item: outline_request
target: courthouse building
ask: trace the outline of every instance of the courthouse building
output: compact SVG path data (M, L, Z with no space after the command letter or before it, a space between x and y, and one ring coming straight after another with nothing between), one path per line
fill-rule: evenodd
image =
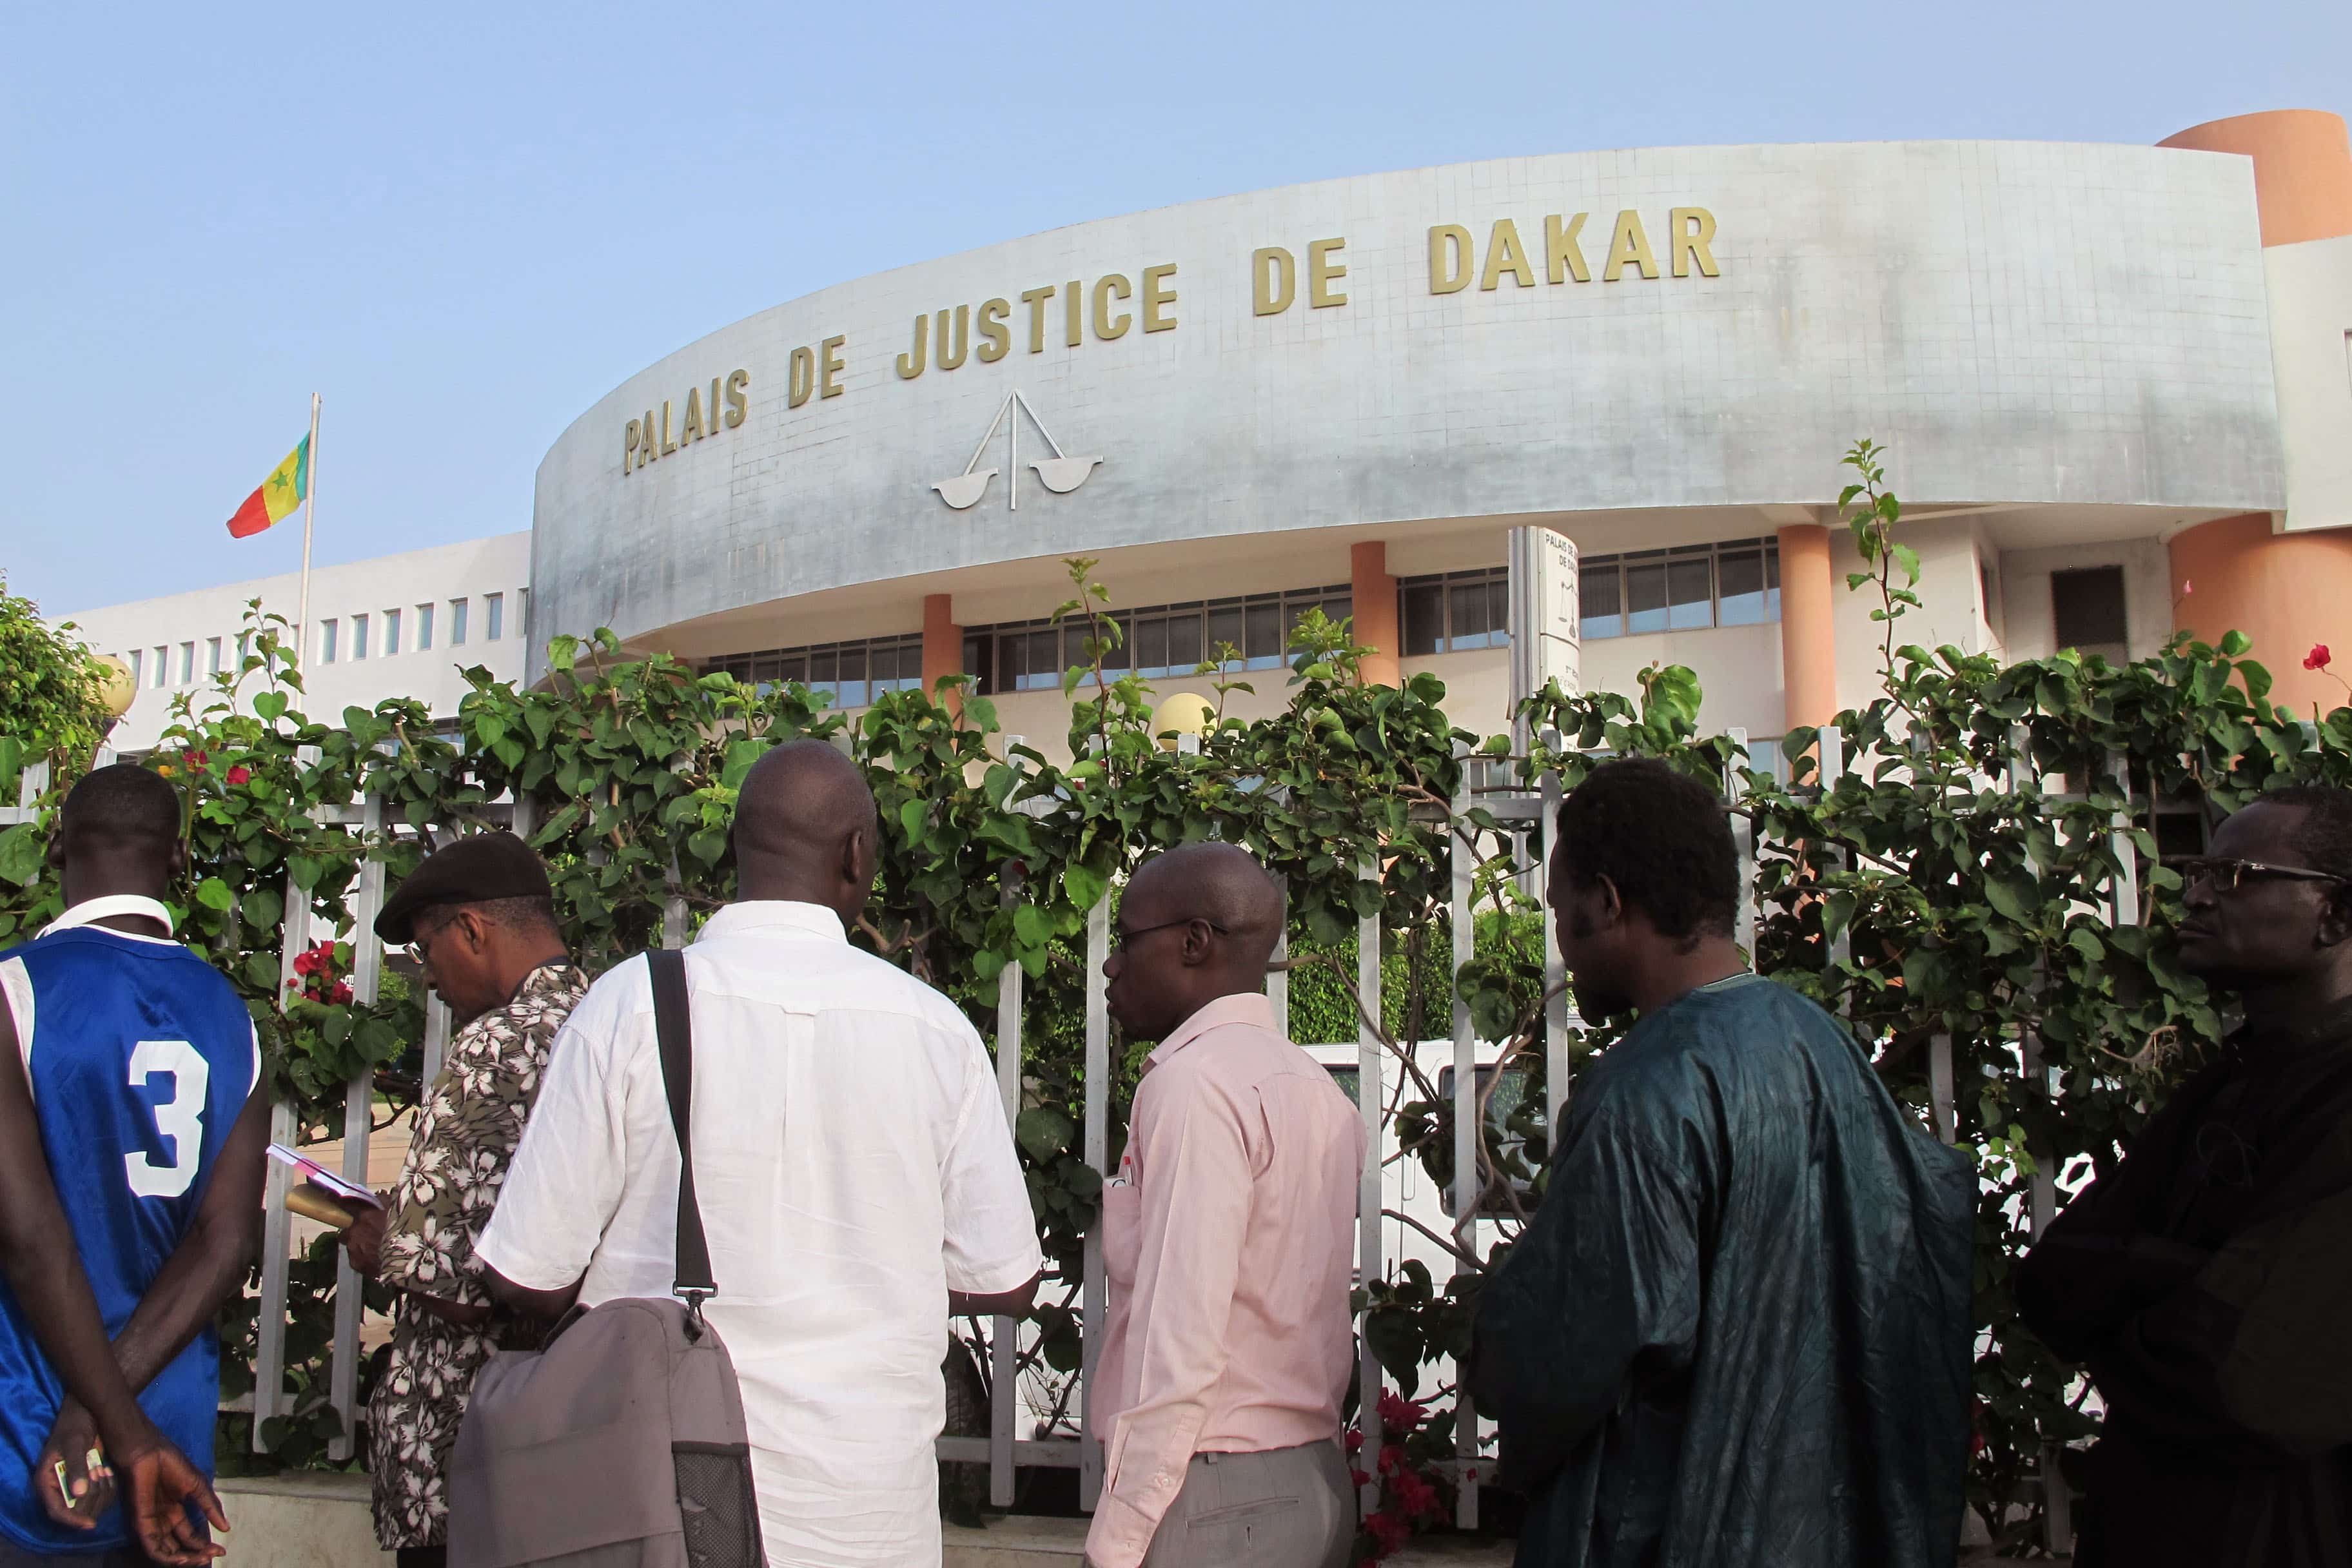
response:
M1007 729L1055 743L1066 729L1057 673L1079 655L1045 618L1069 593L1065 557L1096 557L1134 664L1163 692L1205 689L1192 667L1227 643L1259 689L1242 713L1278 703L1286 626L1308 605L1351 616L1377 677L1438 672L1457 723L1489 733L1507 721L1507 531L1538 522L1573 540L1580 559L1580 681L1629 692L1652 662L1688 663L1703 679L1708 721L1768 740L1870 695L1879 645L1833 506L1855 437L1884 444L1927 599L1903 639L2033 658L2063 647L2144 656L2178 628L2248 631L2292 701L2341 700L2341 689L2299 667L2309 644L2352 636L2352 152L2338 117L2288 110L2203 124L2155 147L1983 142L1687 148L1540 155L1309 184L1082 224L823 289L716 331L637 374L577 418L540 465L530 542L530 638L611 626L625 642L761 680L803 679L854 708L879 690L963 671L995 700ZM314 610L313 664L329 625L401 607L358 584ZM179 648L183 634L157 627L100 644Z

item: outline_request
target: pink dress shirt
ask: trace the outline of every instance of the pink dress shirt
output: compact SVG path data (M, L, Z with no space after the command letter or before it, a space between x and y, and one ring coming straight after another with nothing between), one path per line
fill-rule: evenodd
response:
M1087 1542L1087 1559L1100 1568L1136 1568L1199 1452L1259 1452L1336 1438L1354 1355L1350 1308L1358 1183L1367 1145L1360 1114L1323 1068L1277 1032L1266 996L1230 994L1199 1010L1154 1051L1137 1094L1119 1179L1105 1187L1103 1216L1109 1317L1096 1378L1104 1396L1095 1421L1106 1442L1106 1482Z

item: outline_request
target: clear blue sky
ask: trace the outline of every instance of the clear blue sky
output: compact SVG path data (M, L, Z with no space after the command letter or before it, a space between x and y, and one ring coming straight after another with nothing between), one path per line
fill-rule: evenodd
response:
M1 427L8 432L0 570L53 613L293 569L299 528L231 542L223 521L303 432L310 392L324 394L319 556L331 562L529 527L534 468L558 432L621 379L709 330L836 280L1078 220L1307 179L1517 153L1648 145L1955 137L2149 142L2205 119L2284 106L2352 111L2352 5L2344 0L2044 0L2033 5L780 5L686 2L621 6L55 5L13 11L0 77Z

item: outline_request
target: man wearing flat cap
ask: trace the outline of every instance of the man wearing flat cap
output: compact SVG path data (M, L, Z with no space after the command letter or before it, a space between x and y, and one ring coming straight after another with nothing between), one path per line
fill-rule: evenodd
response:
M586 990L589 978L571 962L555 919L549 878L540 857L511 833L463 837L436 852L396 889L374 925L385 943L411 945L457 1026L438 1077L425 1088L401 1174L382 1212L365 1211L345 1237L354 1268L397 1291L391 1356L368 1405L374 1517L379 1544L396 1552L399 1568L439 1568L446 1552L446 1468L475 1375L494 1351L535 1344L540 1331L490 1303L473 1255L535 1100L554 1036Z

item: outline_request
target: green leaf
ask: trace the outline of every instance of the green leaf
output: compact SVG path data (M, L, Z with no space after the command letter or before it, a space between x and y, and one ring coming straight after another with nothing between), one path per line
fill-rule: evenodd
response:
M1081 910L1088 910L1100 901L1108 890L1108 879L1081 863L1073 862L1066 870L1064 876L1064 888L1072 904Z
M1049 1107L1033 1107L1022 1110L1015 1120L1014 1135L1018 1145L1034 1159L1043 1163L1066 1151L1078 1131L1076 1122L1066 1112Z
M2224 658L2236 658L2247 653L2252 647L2252 639L2239 630L2231 629L2224 633L2218 646L2218 650Z
M1034 949L1043 947L1050 938L1051 926L1044 911L1034 905L1024 903L1014 907L1013 922L1016 937L1024 947Z
M286 713L289 700L280 692L264 691L256 695L253 703L254 711L264 721L274 723Z
M46 846L32 823L20 823L0 832L0 878L17 887L28 886L39 876L46 857Z
M236 896L225 881L216 876L209 876L203 879L196 887L195 895L197 901L205 907L215 910L226 911L235 908L237 902Z
M2105 950L2099 939L2088 927L2077 925L2068 932L2068 943L2086 960L2094 963L2101 963L2105 958Z

